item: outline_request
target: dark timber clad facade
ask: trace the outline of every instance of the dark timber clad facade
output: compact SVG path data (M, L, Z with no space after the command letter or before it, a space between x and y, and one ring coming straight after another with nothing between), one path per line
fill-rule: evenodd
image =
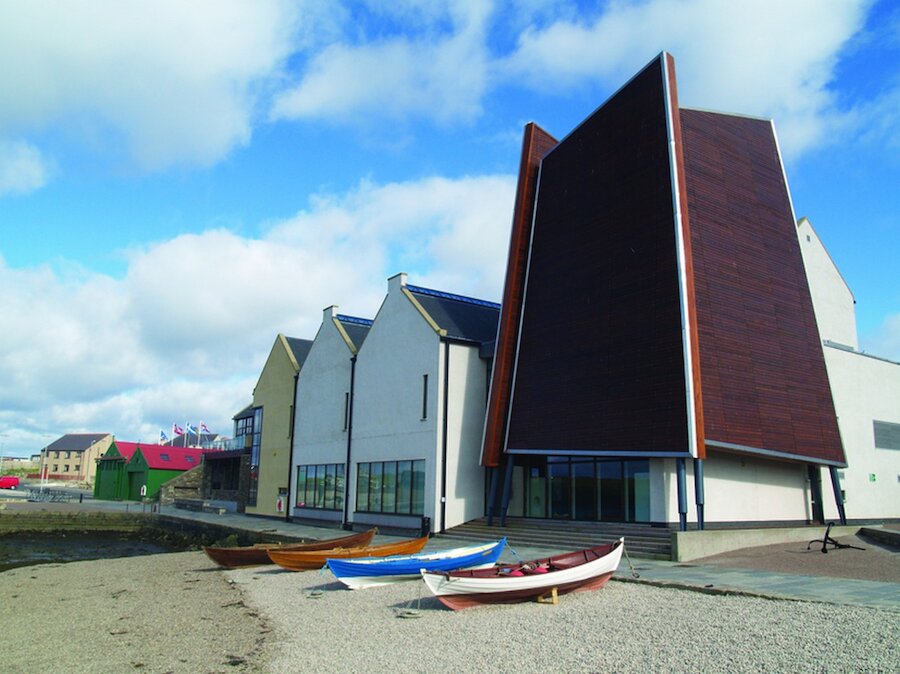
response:
M637 476L622 487L639 522L641 506L632 492L646 489L647 457L694 458L698 509L702 514L702 464L707 448L797 461L811 465L846 465L787 185L771 121L679 109L672 58L664 52L559 143L533 124L526 127L481 464L494 468L507 464L505 481L524 484L528 499L533 492L528 484L558 475L575 487L582 460L622 460L621 467L596 463L585 470L602 482L605 473ZM547 492L548 506L536 509L553 518L559 502L574 504L561 516L578 518L577 494L560 485L562 500ZM679 508L684 526L685 489L679 484ZM686 467L678 462L680 484Z

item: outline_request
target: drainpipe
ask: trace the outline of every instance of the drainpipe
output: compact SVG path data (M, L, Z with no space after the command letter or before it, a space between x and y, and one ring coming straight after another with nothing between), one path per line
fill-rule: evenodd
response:
M445 532L446 514L447 472L448 438L449 385L450 369L449 371L450 357L450 342L444 339L444 352L445 352L443 392L444 392L443 409L442 432L441 488L440 509L440 533Z
M290 421L289 432L289 462L287 474L288 478L287 485L287 497L288 503L285 504L285 513L284 518L286 522L290 522L292 505L290 499L292 488L292 470L294 463L293 457L294 447L293 443L295 431L295 421L298 413L297 406L297 393L299 374L299 370L294 376L294 383L292 409L292 417Z
M346 530L352 530L352 523L349 522L349 505L351 462L352 431L353 427L353 411L355 380L355 367L357 360L357 356L355 355L350 358L351 365L349 399L348 404L347 437L347 450L345 468L344 504L342 528Z

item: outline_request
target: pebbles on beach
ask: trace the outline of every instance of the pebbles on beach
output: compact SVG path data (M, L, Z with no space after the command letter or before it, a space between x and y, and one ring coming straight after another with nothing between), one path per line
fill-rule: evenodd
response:
M271 672L436 672L548 672L617 672L900 671L900 654L895 646L900 632L900 613L865 608L709 594L612 581L602 590L564 595L557 606L529 603L480 607L454 612L443 607L419 581L357 591L347 590L327 572L290 573L266 567L227 572L254 606L264 607L273 629L265 648ZM415 618L398 617L406 609L417 609Z
M120 559L25 567L0 573L0 644L4 672L165 672L188 673L235 672L600 672L900 671L900 612L854 607L707 594L614 581L601 590L561 596L558 606L529 603L450 611L428 594L423 582L410 582L358 591L347 590L327 572L290 573L271 566L229 571L218 570L200 551Z

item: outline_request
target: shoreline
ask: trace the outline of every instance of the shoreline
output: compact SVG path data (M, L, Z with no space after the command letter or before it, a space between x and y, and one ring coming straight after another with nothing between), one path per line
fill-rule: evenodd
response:
M360 591L347 590L326 571L290 573L271 565L226 571L215 566L200 550L138 557L21 567L0 573L0 595L10 599L0 607L4 671L26 674L37 672L314 672L452 671L456 672L619 671L899 671L900 659L894 643L900 628L900 612L870 608L701 593L614 580L601 590L564 595L557 606L530 603L490 606L452 612L429 595L420 580ZM404 609L414 609L415 619L400 618Z

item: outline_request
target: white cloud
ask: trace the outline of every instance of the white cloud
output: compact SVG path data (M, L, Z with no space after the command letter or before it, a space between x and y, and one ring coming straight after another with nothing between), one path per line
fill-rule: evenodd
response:
M25 141L5 141L0 138L0 196L7 194L22 194L31 192L41 188L46 184L49 176L49 170L47 162L39 150Z
M322 119L343 121L360 121L370 114L395 119L419 116L447 123L453 120L471 120L481 112L481 102L487 86L486 20L489 13L489 4L478 2L452 4L446 11L446 18L453 26L448 33L436 27L445 16L435 10L436 4L411 2L374 8L391 20L407 20L404 28L410 32L334 43L312 57L296 86L280 93L273 102L272 119Z
M75 268L12 269L0 261L0 314L8 318L0 331L0 426L11 427L25 448L35 449L47 444L46 430L112 432L124 439L151 439L174 422L203 420L215 431L230 434L231 416L251 400L253 386L278 332L305 339L315 337L323 307L338 303L344 313L373 317L386 291L386 277L402 270L411 273L410 282L496 301L501 291L515 183L513 176L481 176L452 180L438 177L381 185L365 182L346 194L320 194L293 218L272 225L260 238L245 238L221 229L186 235L128 251L128 271L121 280Z
M161 0L151 3L126 3L104 0L65 3L36 0L28 3L0 3L0 62L8 66L0 69L0 128L33 134L55 124L80 140L112 152L121 142L135 161L144 169L158 169L174 164L207 165L218 161L235 146L248 142L259 89L276 76L289 51L296 10L287 0L261 0L250 3L237 0Z
M680 104L775 118L785 153L797 154L823 139L831 125L842 123L830 85L841 48L862 27L869 1L822 3L815 0L764 0L722 2L718 0L653 0L640 3L612 3L604 13L532 27L520 35L517 49L501 67L507 78L529 82L541 90L557 91L590 84L618 85L663 49L675 55Z

